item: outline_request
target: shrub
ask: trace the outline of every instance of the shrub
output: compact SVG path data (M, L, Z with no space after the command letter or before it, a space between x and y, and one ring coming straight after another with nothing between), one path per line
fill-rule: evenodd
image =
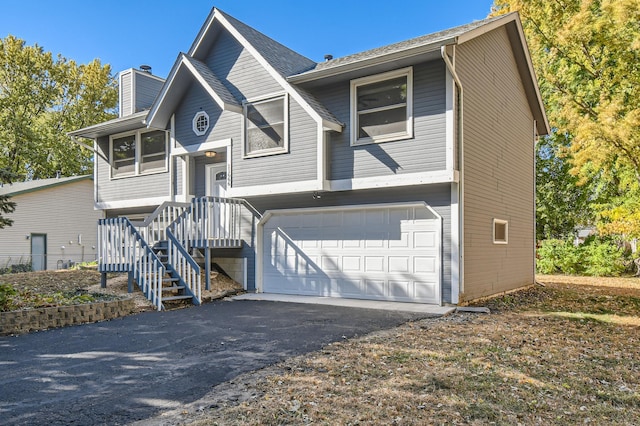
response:
M598 276L618 276L627 271L629 263L628 255L623 248L611 241L594 239L586 242L583 248L585 261L585 275Z
M17 295L17 291L12 285L8 284L0 284L0 312L9 311L15 308L14 304L14 300L13 296Z
M544 274L562 273L567 274L581 274L595 276L618 276L625 272L629 263L628 254L612 240L591 237L581 245L575 246L571 240L563 240L551 239L543 241L537 251L538 258L537 263L537 272Z

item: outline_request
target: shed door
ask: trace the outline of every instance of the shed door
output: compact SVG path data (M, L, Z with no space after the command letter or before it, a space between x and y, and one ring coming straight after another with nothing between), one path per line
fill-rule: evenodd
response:
M31 239L31 248L32 270L37 271L46 270L46 234L31 234L30 241Z
M427 303L440 303L441 220L425 207L400 207L334 209L299 211L274 214L263 226L262 292Z

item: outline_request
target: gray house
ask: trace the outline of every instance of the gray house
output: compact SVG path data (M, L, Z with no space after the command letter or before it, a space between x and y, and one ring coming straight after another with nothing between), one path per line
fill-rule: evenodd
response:
M439 304L456 304L531 284L534 280L534 144L537 137L550 132L518 15L508 14L345 57L317 63L293 51L221 11L214 8L187 53L180 53L166 81L135 68L120 74L120 118L73 132L72 136L92 139L96 150L95 205L108 217L99 224L101 271L128 271L158 307L173 296L163 296L163 285L200 303L201 268L208 269L212 261L231 273L250 291Z

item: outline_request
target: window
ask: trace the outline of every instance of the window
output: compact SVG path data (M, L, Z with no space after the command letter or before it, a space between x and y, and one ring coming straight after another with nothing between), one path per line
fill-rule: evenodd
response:
M144 132L140 131L119 135L112 136L110 139L111 165L111 178L131 176L149 173L166 171L167 167L166 161L167 145L167 132L160 130L153 130Z
M288 105L286 96L279 97L253 102L245 104L245 135L244 156L256 156L287 152L288 150L288 128L287 117Z
M112 176L123 176L135 174L135 133L134 135L130 135L119 138L112 139Z
M493 244L508 244L508 221L504 220L497 219L493 218Z
M201 136L205 134L209 127L209 118L208 114L204 111L200 111L195 114L192 123L193 130L196 135Z
M354 145L383 142L412 138L412 68L406 68L382 74L358 79L351 82L351 144Z

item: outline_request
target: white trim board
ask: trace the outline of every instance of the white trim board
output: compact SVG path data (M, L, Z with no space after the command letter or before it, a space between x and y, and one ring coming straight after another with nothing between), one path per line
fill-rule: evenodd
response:
M341 191L392 187L444 183L458 182L459 178L457 171L452 171L444 170L441 171L399 174L388 176L380 176L364 178L358 178L329 181L331 191Z
M230 197L243 197L291 193L304 192L321 191L322 189L317 180L312 180L295 182L266 185L259 185L243 187L233 187L227 190L227 195Z
M190 154L222 148L231 148L232 139L229 138L210 142L205 142L198 144L176 147L172 147L171 152L171 156Z
M146 206L159 205L166 201L171 201L171 196L167 196L163 197L157 197L145 198L129 200L123 200L103 202L95 202L95 208L102 210L111 209L129 208Z

